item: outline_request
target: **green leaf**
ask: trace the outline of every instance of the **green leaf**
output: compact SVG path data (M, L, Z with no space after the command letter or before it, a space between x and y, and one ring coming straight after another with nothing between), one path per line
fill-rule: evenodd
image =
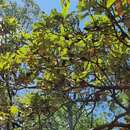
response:
M20 54L24 54L25 55L30 51L29 46L26 45L22 47L18 50L19 55Z
M23 105L28 106L31 104L32 96L34 96L30 93L26 94L21 98L19 100Z
M60 2L61 6L62 6L65 0L60 0Z
M87 75L87 71L84 71L79 74L79 78L85 78Z
M67 47L66 49L65 47L61 52L61 57L63 57L67 55L68 51Z
M107 0L107 8L110 8L112 5L112 3L113 5L116 0Z
M21 34L24 39L28 39L32 36L28 33L26 33L22 32Z
M10 111L12 115L16 115L17 114L19 110L18 110L17 106L13 105L12 107L11 105Z
M62 24L60 28L61 34L64 34L65 32L64 26Z
M65 15L67 14L70 7L70 0L68 0L64 1L63 5L64 3L62 11L63 16L67 16Z
M125 5L127 2L127 0L123 0L122 3L122 5Z

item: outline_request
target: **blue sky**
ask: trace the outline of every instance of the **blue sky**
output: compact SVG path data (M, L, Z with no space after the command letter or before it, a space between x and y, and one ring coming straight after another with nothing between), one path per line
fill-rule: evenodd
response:
M61 11L61 9L60 0L35 0L38 5L39 5L41 9L47 13L50 13L51 9L55 8L59 11ZM70 10L75 10L76 9L77 1L79 0L72 0L72 2Z
M41 9L47 13L50 13L51 9L55 8L59 11L61 11L60 2L60 0L35 0L38 5L39 5Z

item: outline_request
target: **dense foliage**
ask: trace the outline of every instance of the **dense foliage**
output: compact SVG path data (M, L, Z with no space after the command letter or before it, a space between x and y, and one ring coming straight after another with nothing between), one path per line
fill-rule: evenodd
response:
M1 1L0 5L3 16L3 19L0 24L0 126L1 130L91 130L113 130L117 128L121 130L126 130L130 129L130 81L129 79L130 73L130 1L126 0L79 0L77 7L74 12L70 12L69 8L73 2L66 0L61 0L62 12L58 12L54 8L49 15L47 15L39 9L39 7L31 0L24 0L23 4L27 6L20 7L16 3L12 3ZM86 19L82 30L80 24L83 19Z

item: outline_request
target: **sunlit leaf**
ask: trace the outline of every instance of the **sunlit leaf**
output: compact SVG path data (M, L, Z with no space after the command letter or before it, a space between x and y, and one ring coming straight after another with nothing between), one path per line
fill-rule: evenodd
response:
M16 115L17 114L19 110L18 110L17 106L13 105L12 107L11 105L10 111L12 115Z
M113 5L116 0L107 0L107 8L109 8Z
M65 17L66 16L70 7L70 0L65 0L64 3L62 1L63 4L62 13Z

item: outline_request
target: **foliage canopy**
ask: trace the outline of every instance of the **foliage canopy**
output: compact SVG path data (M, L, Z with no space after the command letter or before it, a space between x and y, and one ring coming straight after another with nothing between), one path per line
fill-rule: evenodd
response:
M21 8L15 4L15 9L3 8L6 6L1 6L2 10L4 13L3 20L0 24L0 89L0 125L1 129L14 130L67 130L67 129L74 130L111 130L115 128L122 130L130 129L130 82L129 78L130 74L130 26L129 22L130 18L130 0L78 0L77 10L74 12L69 12L69 8L73 3L68 0L61 0L62 8L63 8L62 12L58 12L54 8L49 15L41 12L37 5L31 0L25 0L24 2L28 7L27 9ZM24 19L20 19L19 15L7 14L11 10L23 16L25 16ZM81 29L80 23L82 19L86 19L83 27L85 28ZM30 18L30 13L34 15Z

